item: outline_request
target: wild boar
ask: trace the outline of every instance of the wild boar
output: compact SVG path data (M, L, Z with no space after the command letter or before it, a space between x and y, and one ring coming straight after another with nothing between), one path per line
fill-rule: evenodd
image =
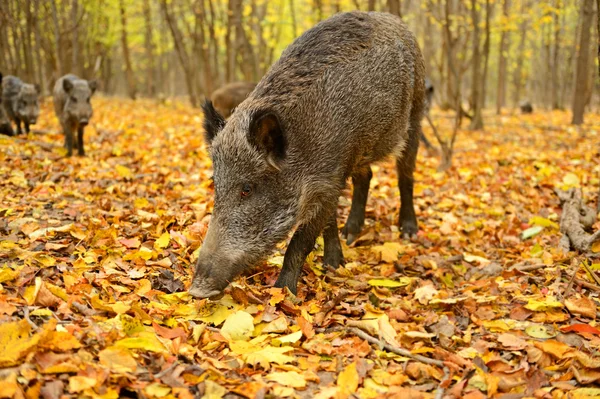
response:
M218 89L212 94L211 99L215 109L218 111L221 116L227 119L238 105L247 98L249 94L253 91L256 86L256 83L244 82L234 82L226 85Z
M26 134L30 132L30 126L36 123L39 116L39 99L40 89L39 85L29 84L25 83L20 79L14 76L9 75L2 78L2 103L4 110L10 121L16 123L16 133L21 134L22 132L21 123L23 123Z

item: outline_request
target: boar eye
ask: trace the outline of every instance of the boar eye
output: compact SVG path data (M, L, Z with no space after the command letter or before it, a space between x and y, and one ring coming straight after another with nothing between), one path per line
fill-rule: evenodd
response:
M71 97L71 101L75 103L77 103L77 98L75 97Z
M86 100L87 103L90 103L90 98L89 96Z
M249 184L247 183L243 185L241 191L241 196L242 198L246 198L250 196L252 192L252 186Z

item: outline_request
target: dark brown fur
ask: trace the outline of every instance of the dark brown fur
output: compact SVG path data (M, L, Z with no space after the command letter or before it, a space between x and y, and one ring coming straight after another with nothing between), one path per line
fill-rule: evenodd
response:
M396 160L401 198L399 224L405 237L417 234L417 225L413 204L413 173L420 135L420 123L425 104L424 63L416 40L402 21L391 14L352 12L336 15L307 31L288 47L246 100L240 104L223 129L207 132L214 169L215 204L211 222L200 253L190 293L198 298L218 294L241 271L260 262L291 230L295 231L285 254L284 264L276 286L287 287L295 293L302 266L318 235L323 232L325 243L324 263L337 267L343 260L335 216L339 196L349 177L355 183L352 206L344 231L350 243L359 235L363 224L371 172L370 164L393 154ZM204 114L212 120L204 125L209 129L224 123L207 102Z

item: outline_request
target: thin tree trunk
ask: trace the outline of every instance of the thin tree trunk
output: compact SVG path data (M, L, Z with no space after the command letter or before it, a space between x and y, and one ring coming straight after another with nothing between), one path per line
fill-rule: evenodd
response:
M401 4L400 0L389 0L387 1L388 7L388 12L401 18L402 18L401 8Z
M496 106L496 113L500 115L502 107L505 105L506 99L506 72L507 64L506 53L508 37L506 26L509 16L509 0L504 0L503 3L502 29L499 47L498 74L498 80Z
M572 124L582 124L584 119L584 113L586 102L586 94L588 83L589 54L590 36L590 29L594 12L593 7L593 0L583 0L581 11L582 15L582 21L579 46L579 51L577 61L575 85L573 105L573 115Z
M35 50L36 56L36 60L38 67L38 80L41 86L43 94L47 93L46 72L45 67L42 62L42 45L41 47L42 36L40 32L39 21L42 14L39 6L41 0L34 0L34 14L39 17L34 19Z
M472 61L473 65L472 82L472 90L471 97L473 114L473 118L470 124L470 129L475 130L483 129L481 90L481 82L482 82L480 69L481 67L480 44L479 12L477 8L477 0L471 0L471 13L473 25L473 54Z
M368 8L367 6L368 11L375 11L375 0L368 0Z
M56 0L51 0L52 15L54 30L54 37L55 41L54 45L56 66L56 74L55 78L59 78L63 74L63 70L61 56L61 54L60 41L61 43L60 30L56 2Z
M553 18L554 24L554 36L553 51L552 74L551 80L552 90L551 95L552 109L560 109L561 107L559 96L559 89L560 83L558 75L559 69L560 36L561 30L561 26L558 11L556 11ZM555 5L555 10L561 10L562 8L561 0L556 0Z
M143 0L143 11L145 22L145 29L144 40L146 60L147 63L146 68L146 95L152 97L156 94L155 75L155 65L153 39L152 26L153 23L151 9L150 0Z
M75 74L81 76L82 71L81 70L79 60L79 47L78 28L78 24L76 24L71 34L72 57L71 60L71 71ZM78 19L78 0L73 0L71 8L71 19L72 23L76 23Z
M124 0L120 0L119 5L120 5L121 27L121 39L123 55L125 63L125 68L128 94L131 99L135 99L137 95L135 76L134 76L127 36L127 17L125 7Z
M520 11L521 17L521 22L519 30L520 37L518 49L517 54L517 59L523 61L525 54L525 47L527 23L528 19L524 17L524 12L528 5L526 0L522 0L521 5ZM516 69L515 67L513 81L514 85L513 100L513 106L517 107L521 100L522 72L522 68L523 62L517 62Z
M209 99L213 91L213 82L209 48L206 39L204 28L205 25L207 25L206 12L204 4L204 0L197 0L197 7L195 7L196 13L196 28L198 31L198 35L200 54L202 62L202 66L204 85L204 95Z
M321 22L319 21L323 20L323 5L322 0L314 0L313 5L314 9L316 9L317 15L317 22Z
M226 83L232 82L235 78L235 54L233 46L231 37L234 26L235 21L233 13L233 7L236 0L228 0L228 9L227 13L228 17L225 40L226 44Z

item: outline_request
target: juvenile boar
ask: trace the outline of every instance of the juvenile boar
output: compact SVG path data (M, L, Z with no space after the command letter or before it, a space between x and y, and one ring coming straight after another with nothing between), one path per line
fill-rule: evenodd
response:
M401 201L399 223L403 236L413 236L418 230L413 204L413 173L418 147L425 95L424 62L415 37L399 18L385 13L350 12L338 14L307 31L288 47L246 100L240 104L226 123L209 101L204 106L205 134L214 168L214 209L207 233L199 254L190 294L196 297L211 297L221 292L238 273L262 261L277 244L286 238L291 230L295 230L284 257L283 267L275 286L288 288L295 294L303 262L313 248L317 237L323 232L325 246L324 263L336 268L343 260L336 219L338 200L349 176L353 181L354 190L351 211L344 229L348 243L357 238L363 225L371 172L370 164L391 154L395 157Z
M256 86L256 83L244 82L236 82L225 85L217 90L212 94L211 99L215 109L218 111L221 116L227 119L238 105L247 98L249 94L253 91Z
M529 114L533 113L533 108L532 104L528 101L522 101L519 105L520 109L522 114Z
M0 90L0 134L11 136L13 136L14 132L11 125L2 105L2 90ZM1 84L3 76L0 72L0 86L1 88Z
M65 136L65 146L67 149L67 156L72 156L74 141L76 141L78 155L85 156L83 137L85 125L87 126L92 116L93 112L90 100L96 89L97 85L95 80L89 81L81 79L74 75L68 74L57 80L54 87L53 96L54 107L57 118L59 119Z
M38 99L40 91L39 86L22 82L18 77L8 75L2 79L2 104L8 118L16 124L16 131L18 135L22 133L21 123L23 122L26 134L30 132L30 125L36 124L39 113L39 103Z

